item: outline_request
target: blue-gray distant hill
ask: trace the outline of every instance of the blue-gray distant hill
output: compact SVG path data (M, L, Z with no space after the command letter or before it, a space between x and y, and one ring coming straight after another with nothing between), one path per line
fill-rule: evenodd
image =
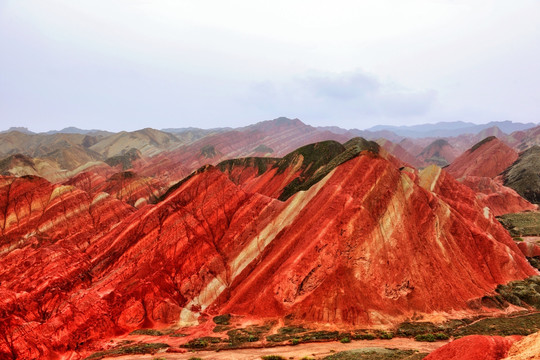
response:
M515 131L520 131L535 127L535 123L518 123L510 121L496 121L483 124L476 124L468 122L457 121L455 122L441 122L433 124L424 124L408 126L401 126L379 125L373 127L365 130L373 132L382 131L390 131L400 136L415 138L434 137L447 137L458 136L464 134L476 134L484 130L495 126L505 133L509 134Z
M75 127L66 127L66 128L59 130L51 130L47 132L43 133L48 135L59 134L72 134L93 135L99 135L97 134L104 136L113 134L114 133L108 131L96 129L86 130L87 129L82 129Z

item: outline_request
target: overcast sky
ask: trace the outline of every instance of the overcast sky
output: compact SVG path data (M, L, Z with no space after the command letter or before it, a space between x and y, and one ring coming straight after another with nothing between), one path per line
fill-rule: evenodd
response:
M479 123L500 120L538 123L540 118L540 0L372 0L368 1L222 0L0 0L0 129L23 125L36 132L73 126L87 129L128 130L143 128L241 126L281 116L297 118L311 125L332 125L361 129L380 124L392 125L461 120Z

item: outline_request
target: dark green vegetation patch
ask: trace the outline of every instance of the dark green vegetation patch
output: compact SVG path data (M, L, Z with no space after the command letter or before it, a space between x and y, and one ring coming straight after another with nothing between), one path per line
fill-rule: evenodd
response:
M183 347L193 349L203 349L207 347L211 344L217 344L223 341L223 339L218 337L214 337L206 336L208 337L203 337L195 339L192 340L185 344L181 345Z
M535 145L527 150L520 154L518 159L508 168L503 172L504 178L504 185L513 189L523 197L532 203L540 204L540 146Z
M532 277L522 280L513 281L505 285L497 285L496 291L503 300L515 305L525 307L529 306L540 310L540 276L532 276Z
M216 167L221 171L225 173L230 172L236 167L253 167L257 169L258 175L261 175L268 170L267 169L271 167L279 161L279 158L255 157L249 157L245 158L239 158L235 159L225 160L219 163Z
M533 257L527 258L527 259L532 266L539 270L540 270L540 256L538 257Z
M114 167L118 165L122 165L122 170L126 170L132 168L132 162L140 158L140 153L137 149L133 148L126 152L121 155L114 156L106 159L105 161L109 166Z
M498 335L502 336L517 335L528 335L540 330L540 313L532 314L512 317L490 318L479 320L457 330L454 334L454 336L481 335Z
M432 342L444 340L448 340L450 336L444 333L429 333L427 334L420 334L415 336L415 340L421 342Z
M532 212L527 212L523 213L516 213L508 214L497 217L497 220L509 231L510 235L514 237L529 236L540 236L540 213Z
M158 336L162 336L163 334L161 331L153 329L138 329L131 332L130 335L141 335Z
M470 153L471 153L478 149L479 148L483 145L491 141L496 139L496 137L494 136L489 136L477 143L472 147L471 146Z
M105 351L97 352L86 358L87 360L94 359L101 359L105 357L110 357L126 355L145 354L154 354L161 349L167 348L170 346L168 344L160 343L144 343L140 344L125 346Z
M244 343L254 342L259 341L264 334L268 333L274 324L274 322L269 322L261 326L252 325L245 328L239 329L230 330L226 333L229 337L229 342L230 346L235 347Z
M298 149L287 155L279 162L275 165L278 167L278 173L282 172L297 161L302 156L302 172L299 177L295 179L285 187L278 199L284 201L299 191L305 191L318 182L339 165L351 159L356 157L363 151L368 151L375 154L379 153L379 144L358 137L350 140L343 145L335 141L326 141L307 145Z
M231 315L229 314L225 314L217 316L216 315L213 319L213 321L215 324L222 325L229 325L230 323Z
M403 359L412 360L418 360L422 359L428 355L427 353L420 353L414 350L401 350L395 349L373 348L367 348L363 349L358 349L340 352L331 355L324 358L324 360L399 360Z
M431 322L405 322L400 324L396 330L397 336L404 337L415 337L421 335L440 333L450 335L459 327L466 325L466 322L462 320L451 320L441 324L435 324Z

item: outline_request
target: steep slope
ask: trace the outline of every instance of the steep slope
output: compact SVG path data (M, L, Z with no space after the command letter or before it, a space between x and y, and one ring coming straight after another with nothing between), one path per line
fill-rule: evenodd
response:
M86 192L91 195L95 195L101 192L106 193L132 206L139 207L148 203L155 203L160 196L167 190L166 186L158 180L150 178L142 177L130 171L126 171L113 174L107 179L101 175L91 172L84 172L77 175L65 182L64 185L72 185Z
M468 176L459 180L464 184L469 187L477 193L477 199L484 207L488 207L495 216L505 215L504 214L528 211L537 210L538 206L530 203L512 189L503 185L501 177L493 179L486 177Z
M229 178L248 192L255 192L282 200L286 200L296 192L308 189L315 184L335 168L341 164L357 156L363 151L368 151L378 154L380 149L377 143L360 138L353 138L342 145L335 141L327 141L306 145L288 154L281 159L263 158L253 158L228 160L218 164L218 168L228 174Z
M418 186L407 172L403 173L381 157L365 155L351 160L338 167L319 183L305 193L289 199L286 226L278 229L279 233L268 246L258 266L242 275L233 285L232 298L223 301L226 312L264 316L284 316L324 323L374 324L391 322L415 312L428 313L468 307L470 301L493 289L497 282L505 282L514 277L534 273L504 230L492 216L485 214L474 202L475 194L449 177L439 174L431 185L436 187L438 194L429 193ZM490 258L477 263L478 251L490 254ZM446 281L434 283L433 273ZM461 200L461 192L467 193L467 201ZM312 197L308 203L303 203L305 197ZM458 269L455 265L456 261L462 265ZM403 255L414 252L414 256Z
M503 175L504 179L504 185L513 189L523 197L532 203L540 204L540 146L534 146L521 153L516 161L509 167L505 170Z
M518 153L514 150L495 137L490 136L478 143L454 160L445 170L457 179L466 176L488 177L492 178L500 174L514 162L518 157Z

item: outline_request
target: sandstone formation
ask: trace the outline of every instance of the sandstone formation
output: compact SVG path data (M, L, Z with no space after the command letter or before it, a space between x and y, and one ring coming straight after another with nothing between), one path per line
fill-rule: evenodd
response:
M503 185L501 176L494 179L487 177L468 176L461 179L461 182L476 192L479 203L486 207L488 207L495 216L498 216L510 213L537 210L538 206L527 201L512 189Z
M510 348L520 337L514 336L508 337L492 336L470 335L454 341L434 351L423 359L428 360L499 360L504 358L507 354Z
M540 360L540 332L537 332L526 337L521 340L514 343L508 352L507 356L504 360Z
M486 138L475 145L453 161L445 170L457 179L467 176L484 177L493 178L501 173L513 163L518 157L517 152L493 136Z

